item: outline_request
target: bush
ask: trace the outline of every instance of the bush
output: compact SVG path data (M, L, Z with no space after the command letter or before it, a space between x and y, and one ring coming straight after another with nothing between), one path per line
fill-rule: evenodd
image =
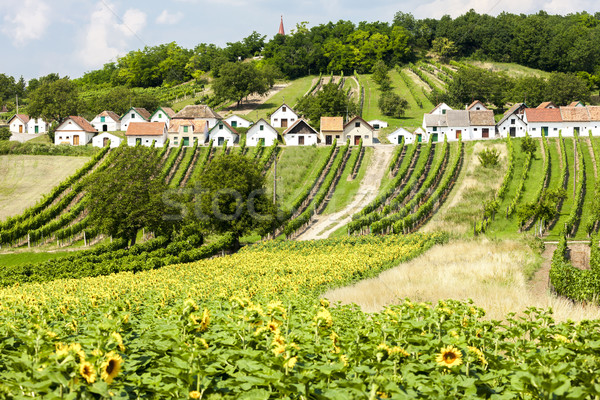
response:
M495 149L485 149L479 153L478 156L480 162L483 167L490 168L498 165L500 156L499 152Z
M4 127L0 128L0 141L6 141L10 139L11 135L10 131L8 127Z
M521 140L521 148L523 152L532 154L536 151L537 145L534 139L529 136L527 136Z
M380 95L378 105L380 110L384 115L392 117L397 118L404 116L405 111L408 106L407 100L402 98L398 95L392 92L385 92Z

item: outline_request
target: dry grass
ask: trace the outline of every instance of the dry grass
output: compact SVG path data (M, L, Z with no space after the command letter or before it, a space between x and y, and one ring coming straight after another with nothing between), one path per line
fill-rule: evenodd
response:
M88 161L90 157L46 156L24 155L5 155L0 157L0 204L0 220L20 213L37 202L42 196L81 167Z
M353 286L330 291L323 296L334 302L355 303L367 312L379 311L384 307L398 302L405 297L413 301L436 302L443 299L472 300L487 311L487 318L503 320L508 312L520 312L532 306L543 308L552 307L556 320L600 319L600 308L576 306L565 300L554 297L547 291L543 293L535 293L526 277L527 271L540 265L541 259L525 244L515 241L492 242L482 238L477 240L462 240L435 247L420 257L383 273L379 277L359 282Z

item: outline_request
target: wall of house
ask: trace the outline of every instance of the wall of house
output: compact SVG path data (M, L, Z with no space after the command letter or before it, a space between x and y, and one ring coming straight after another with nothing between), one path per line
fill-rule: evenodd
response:
M235 128L238 127L242 127L247 128L251 126L250 122L242 118L233 116L235 117L226 118L225 120L228 124ZM232 122L236 122L235 124Z
M505 139L509 135L511 127L516 127L516 132L515 137L524 137L527 130L527 124L520 118L516 116L512 116L505 121L501 124L497 125L496 129L498 134Z
M350 146L355 145L355 137L358 136L362 137L363 145L373 145L373 136L374 132L361 121L356 121L350 123L344 130L344 142L346 142L349 138L350 142Z
M285 111L281 108L275 111L271 116L271 125L275 128L279 128L283 127L281 121L283 119L287 119L287 127L290 127L298 118L297 114L291 110L287 106Z
M304 137L304 146L309 146L318 144L318 139L316 134L305 134L299 133L297 134L291 134L285 135L284 139L286 143L286 145L291 146L299 146L299 137L302 136Z
M210 139L208 140L213 140L213 146L223 146L221 145L223 144L219 145L219 141L221 137L225 143L226 142L228 147L232 147L237 139L237 135L225 129L221 131L214 131L214 132L210 134Z
M266 124L262 122L257 123L247 133L246 146L255 146L259 143L260 139L264 139L264 145L268 147L272 145L277 139L277 131L276 131ZM263 130L261 132L260 127L263 126Z
M109 117L105 117L105 122L101 122L101 117L97 117L92 120L91 123L94 128L99 132L103 132L103 125L107 125L107 131L109 132L120 131L121 125L120 121L115 121L111 118Z
M27 133L27 125L17 118L16 118L9 124L9 129L11 133ZM21 132L19 131L19 127L23 127L21 128Z
M495 125L490 125L492 126L473 126L470 128L471 132L471 140L481 140L494 139L495 135ZM483 138L483 131L484 129L488 129L488 136L487 138Z
M167 114L162 111L159 111L152 116L150 122L163 122L168 125L170 121L170 119Z
M38 129L38 134L42 134L47 132L48 127L45 121L40 118L36 118L38 119L32 119L28 122L27 127L27 133L33 134L37 134L35 128L37 125Z
M104 147L104 138L108 138L110 141L110 148L114 148L118 147L121 143L123 139L120 138L113 135L108 134L104 133L93 137L92 141L92 145L95 147Z
M142 118L138 113L132 110L131 110L121 118L121 130L126 131L128 127L130 122L148 122Z
M400 139L403 135L404 137L404 143L406 144L410 144L414 143L415 139L415 135L409 132L405 133L393 133L388 136L388 140L393 144L397 145L400 144Z
M141 139L141 145L148 147L150 147L154 140L154 147L163 147L165 143L167 135L166 134L163 136L127 136L127 142L128 146L136 146L137 139Z
M56 130L54 144L56 145L65 144L74 145L74 136L79 136L79 145L82 146L87 144L91 141L95 134L87 132L81 130L76 124L71 124L75 126L68 126L61 130Z

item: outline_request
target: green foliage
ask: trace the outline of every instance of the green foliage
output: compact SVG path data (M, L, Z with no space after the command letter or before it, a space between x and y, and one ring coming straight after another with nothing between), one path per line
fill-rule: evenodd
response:
M529 135L525 135L527 136L521 139L521 149L524 153L529 154L534 154L537 149L537 144L535 140L531 137Z
M220 67L218 76L214 79L212 87L217 98L224 100L229 100L236 101L239 106L244 98L251 94L263 95L271 88L274 83L276 73L270 68L258 69L254 63L230 62Z
M400 118L404 115L406 110L408 106L408 101L402 98L397 94L391 91L384 91L380 96L378 102L379 108L383 115L384 115L396 118Z
M455 55L458 51L456 47L454 42L445 37L438 37L432 41L432 51L436 53L442 60L446 61Z
M0 127L0 141L8 141L12 135L8 127Z
M498 165L499 161L500 153L494 148L487 148L478 153L478 158L482 166L486 168L490 168Z
M89 211L90 225L96 228L100 232L113 237L130 240L132 245L135 244L137 234L143 227L157 233L165 232L173 221L167 221L162 217L174 214L170 208L163 204L163 197L166 187L162 180L158 178L162 169L158 149L141 146L121 146L115 150L114 162L105 169L94 175L94 179L89 181L87 189L89 197Z
M246 157L234 153L226 155L221 155L209 164L198 181L203 192L196 201L195 209L200 211L199 220L215 233L230 233L236 241L242 236L255 231L261 234L269 232L277 225L275 204L264 194L265 181L258 166L253 161Z
M28 113L31 118L41 118L49 122L60 122L69 116L78 115L80 108L77 85L67 77L48 82L41 83L39 87L29 95Z
M372 72L372 77L373 81L379 85L380 91L384 92L391 90L391 80L388 74L388 70L389 70L387 66L383 60L378 60L373 67Z
M337 84L331 83L323 85L322 89L313 96L308 96L300 99L296 107L296 111L306 116L314 127L320 125L320 120L321 116L349 116L357 115L358 109L356 103L347 97L344 90L339 88Z

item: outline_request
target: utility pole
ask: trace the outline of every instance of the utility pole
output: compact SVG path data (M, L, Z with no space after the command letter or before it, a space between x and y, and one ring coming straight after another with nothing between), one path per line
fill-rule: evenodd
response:
M19 112L19 106L18 99L18 95L16 95L16 114L20 113Z

